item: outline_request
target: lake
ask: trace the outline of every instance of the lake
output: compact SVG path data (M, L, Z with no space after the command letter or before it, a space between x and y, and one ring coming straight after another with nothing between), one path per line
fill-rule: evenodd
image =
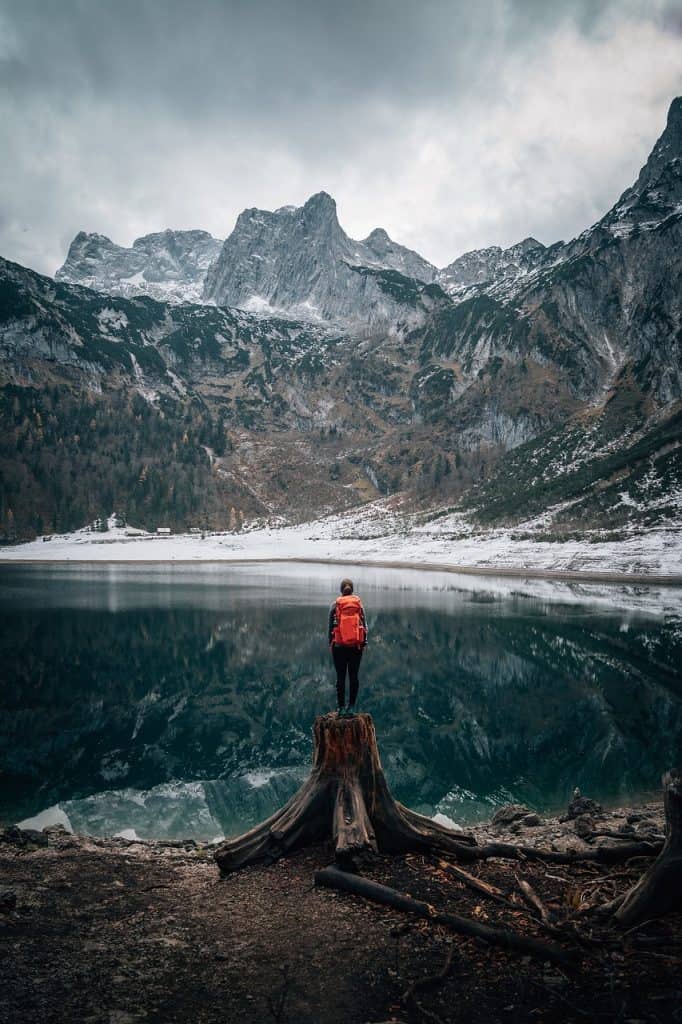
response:
M682 601L679 589L560 584L401 570L294 565L65 565L0 566L2 689L0 693L0 821L63 821L76 831L158 838L212 838L236 833L264 818L292 794L309 771L313 717L335 707L334 675L326 642L327 614L342 575L350 573L367 610L370 638L361 669L360 708L374 717L383 765L395 797L418 811L464 823L488 817L501 802L522 801L541 812L564 808L576 784L586 794L609 803L657 792L662 772L682 760Z

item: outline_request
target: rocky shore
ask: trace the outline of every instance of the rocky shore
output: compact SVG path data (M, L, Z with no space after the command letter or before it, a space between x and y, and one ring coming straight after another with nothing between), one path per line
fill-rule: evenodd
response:
M587 861L569 864L491 859L466 868L482 885L479 889L457 875L446 862L434 856L375 857L362 865L363 874L444 911L541 939L580 933L573 945L574 965L564 969L453 933L442 926L313 885L314 873L334 859L330 846L313 846L284 861L246 869L221 880L211 847L193 843L136 842L72 835L59 826L38 833L10 827L0 832L0 1021L126 1024L187 1021L244 1024L363 1024L389 1022L621 1021L625 1023L682 1021L682 914L673 914L625 932L593 912L634 883L651 859L637 857L618 865ZM557 850L587 851L603 845L661 840L664 824L660 801L607 810L578 796L563 817L542 819L527 808L510 805L472 831L480 845L493 840ZM524 894L524 882L551 918L546 921Z

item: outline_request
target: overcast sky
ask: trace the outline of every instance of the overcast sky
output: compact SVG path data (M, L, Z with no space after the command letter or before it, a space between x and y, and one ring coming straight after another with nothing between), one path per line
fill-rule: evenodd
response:
M546 243L574 236L604 213L634 178L664 126L670 100L682 91L682 0L522 0L449 0L42 0L0 0L0 255L50 274L63 262L70 241L79 230L98 231L127 246L141 234L166 228L200 227L226 238L242 208L299 204L323 188L336 198L341 225L356 239L378 226L440 266L473 247L510 244L530 234Z

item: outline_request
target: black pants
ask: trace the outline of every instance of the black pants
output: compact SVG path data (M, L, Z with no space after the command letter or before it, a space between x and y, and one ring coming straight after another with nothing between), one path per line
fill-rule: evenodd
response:
M336 684L338 707L345 705L345 680L347 672L349 679L349 704L356 704L359 686L358 673L363 650L357 647L334 645L332 649L332 655L337 675Z

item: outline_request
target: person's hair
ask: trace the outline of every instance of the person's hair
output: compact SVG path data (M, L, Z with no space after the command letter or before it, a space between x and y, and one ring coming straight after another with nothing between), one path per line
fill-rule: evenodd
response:
M353 582L349 579L342 579L340 586L340 590L342 595L348 595L353 593Z

